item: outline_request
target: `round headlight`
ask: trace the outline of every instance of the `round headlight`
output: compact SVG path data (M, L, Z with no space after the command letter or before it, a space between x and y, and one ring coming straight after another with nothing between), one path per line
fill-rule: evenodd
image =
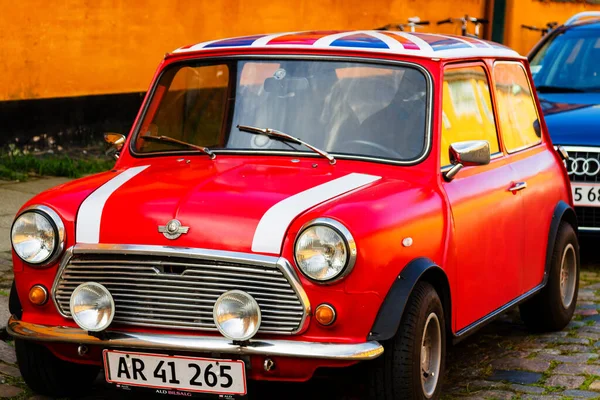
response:
M11 240L13 248L18 256L24 261L31 264L39 264L48 263L60 255L64 244L64 226L58 214L48 207L42 206L35 206L19 215L13 224L11 231Z
M101 284L94 282L88 282L80 285L73 291L70 300L70 311L73 318L79 327L87 331L97 332L105 330L111 323L114 317L115 311L115 306L113 298L109 291Z
M348 230L340 223L331 219L324 218L309 222L301 231L295 242L295 259L300 270L311 279L323 282L341 278L350 272L354 264L356 256L356 248L354 240Z
M261 312L258 304L254 298L246 292L239 290L232 290L224 293L218 298L214 306L213 315L215 324L223 336L233 340L243 341L252 338L257 332L261 323Z

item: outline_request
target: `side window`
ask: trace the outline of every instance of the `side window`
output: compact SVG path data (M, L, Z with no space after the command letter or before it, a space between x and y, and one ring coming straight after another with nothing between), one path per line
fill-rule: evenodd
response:
M508 152L513 152L541 143L540 130L535 128L539 123L535 102L526 72L520 63L510 62L498 62L494 67L495 92L502 135L505 146Z
M493 111L490 90L487 77L483 66L472 66L468 67L450 68L444 72L443 95L443 105L441 145L441 166L450 165L449 148L452 143L471 140L487 140L490 144L491 154L499 152L499 145Z

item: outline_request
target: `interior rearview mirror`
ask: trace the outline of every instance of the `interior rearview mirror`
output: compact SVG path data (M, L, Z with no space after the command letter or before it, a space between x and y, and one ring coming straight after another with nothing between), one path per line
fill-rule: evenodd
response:
M475 141L467 141L452 143L449 148L450 154L450 159L452 163L452 167L444 174L445 179L449 181L453 179L456 174L465 166L487 165L490 161L491 157L489 142L484 140L477 140Z
M120 150L121 150L127 138L123 135L118 133L105 133L104 136L105 141L112 147L107 151L107 154L112 155L116 159L118 159Z

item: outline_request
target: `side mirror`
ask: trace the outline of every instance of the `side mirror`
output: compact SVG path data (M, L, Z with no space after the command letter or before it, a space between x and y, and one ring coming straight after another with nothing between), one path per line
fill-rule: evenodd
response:
M567 150L562 146L554 146L555 149L558 153L563 161L566 161L570 159L570 156Z
M112 147L105 154L112 155L115 159L119 159L119 154L127 138L123 135L118 133L105 133L104 136L105 141Z
M457 142L450 145L450 159L453 165L452 168L445 173L444 178L448 181L452 180L461 169L465 166L488 165L491 159L490 146L488 141L480 140L475 141L471 141Z

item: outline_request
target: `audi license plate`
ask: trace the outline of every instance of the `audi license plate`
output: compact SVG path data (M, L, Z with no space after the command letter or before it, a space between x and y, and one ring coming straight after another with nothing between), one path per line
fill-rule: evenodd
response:
M575 206L593 206L600 207L600 184L582 183L578 183L572 182L571 185L573 196Z
M158 354L137 353L108 350L103 350L106 379L109 382L124 386L136 386L156 389L156 393L180 395L184 392L208 393L222 395L246 395L246 383L244 361L185 357L181 356L169 356Z

